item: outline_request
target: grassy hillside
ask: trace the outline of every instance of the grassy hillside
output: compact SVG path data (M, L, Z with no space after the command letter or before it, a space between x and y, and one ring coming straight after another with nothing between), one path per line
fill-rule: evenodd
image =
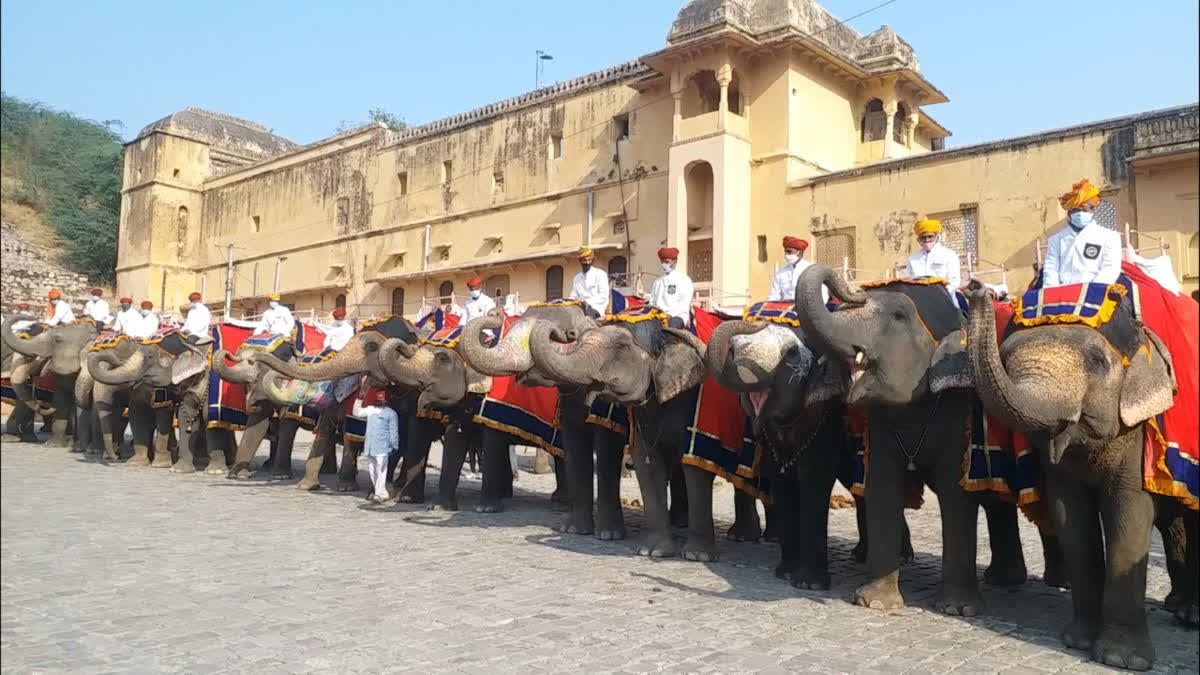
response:
M62 262L72 270L100 280L111 280L114 275L120 200L122 146L115 122L98 123L0 93L0 155L3 159L3 218L15 224L24 239L62 251Z

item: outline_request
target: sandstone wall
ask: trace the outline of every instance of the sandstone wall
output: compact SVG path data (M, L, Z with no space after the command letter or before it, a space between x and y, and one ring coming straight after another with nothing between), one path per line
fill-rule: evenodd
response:
M50 288L59 288L72 303L78 313L92 286L87 276L75 273L54 262L55 256L45 248L31 244L22 239L13 225L7 222L0 222L0 307L5 314L15 311L17 303L23 301L30 302L36 313L44 311L47 293Z

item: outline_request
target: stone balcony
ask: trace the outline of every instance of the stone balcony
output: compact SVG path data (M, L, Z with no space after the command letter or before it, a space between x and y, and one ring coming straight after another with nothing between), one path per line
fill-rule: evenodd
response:
M1183 153L1194 153L1200 150L1200 109L1192 107L1161 116L1137 121L1134 126L1134 152L1130 159L1135 162L1162 158Z
M725 132L749 139L749 122L745 117L731 113L725 114L725 123L722 127L719 111L712 111L691 117L679 119L675 142L685 142Z

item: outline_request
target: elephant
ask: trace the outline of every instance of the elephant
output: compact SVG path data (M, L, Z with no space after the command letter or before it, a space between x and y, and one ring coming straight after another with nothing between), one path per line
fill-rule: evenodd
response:
M719 324L710 338L705 360L708 370L723 387L739 393L752 410L756 441L764 448L763 471L769 481L772 507L768 509L768 520L781 542L781 561L774 573L805 590L827 590L830 585L827 550L829 502L835 478L851 489L854 457L847 433L846 410L840 399L845 387L845 371L829 360L818 361L804 342L801 328L773 323L734 320ZM866 560L866 511L862 498L855 496L859 538L853 555L860 563ZM903 557L910 560L913 555L908 530L904 522ZM752 400L759 401L756 412Z
M905 478L919 478L937 493L943 528L942 592L936 606L947 614L973 616L985 609L976 574L977 510L983 505L991 532L992 560L984 578L993 585L1022 584L1027 577L1015 506L979 492L969 492L962 487L964 446L972 408L969 368L962 346L964 318L941 283L902 282L853 291L845 280L826 265L814 264L804 271L797 283L794 304L808 344L814 352L845 367L850 374L845 403L865 409L870 442L869 471L866 478L867 554L868 582L855 590L855 603L875 609L899 608L905 603L898 587ZM1049 582L1061 575L1058 547L1043 534ZM822 300L822 286L827 286L841 305L831 312Z
M0 327L0 338L7 347L17 354L45 362L39 372L53 374L56 380L54 396L50 446L67 447L67 436L73 424L74 383L82 365L81 350L98 335L97 323L90 320L81 320L65 325L50 327L27 339L21 339L12 333L12 324L18 320L34 320L30 315L17 315L6 319ZM33 398L31 389L23 382L19 383L14 379L13 386L18 398L34 411L50 412ZM39 374L31 371L29 377Z
M3 371L7 374L16 395L13 400L13 409L5 425L4 434L14 440L29 443L37 443L41 442L34 430L36 416L49 410L52 415L53 410L35 399L31 390L35 371L39 373L45 361L16 353L8 352ZM36 410L27 403L28 401L38 406Z
M636 549L638 554L654 557L671 557L680 552L686 560L713 561L717 558L712 516L712 493L713 473L691 465L684 465L682 471L688 497L688 538L681 552L672 538L667 499L668 481L674 469L680 465L687 445L686 427L691 423L699 388L705 377L705 344L686 330L670 328L655 319L632 323L616 322L591 329L572 337L550 322L537 321L528 339L535 368L560 386L581 387L607 400L633 406L633 456L647 522L647 531Z
M1157 524L1163 536L1172 583L1171 603L1179 619L1195 623L1197 615L1197 511L1187 509L1172 497L1150 494L1143 486L1143 434L1148 420L1172 407L1176 383L1172 358L1160 338L1134 318L1130 301L1122 301L1100 331L1082 324L1050 324L1026 327L1011 326L998 347L995 311L984 286L973 280L966 291L970 304L967 349L973 379L986 410L1027 437L1042 458L1051 515L1061 542L1073 598L1073 619L1061 635L1067 646L1090 651L1094 659L1112 666L1146 671L1154 664L1154 650L1149 634L1144 603L1151 527Z

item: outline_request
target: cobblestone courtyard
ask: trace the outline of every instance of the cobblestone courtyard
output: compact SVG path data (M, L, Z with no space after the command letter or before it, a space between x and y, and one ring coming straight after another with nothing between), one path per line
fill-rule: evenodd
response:
M1056 636L1070 611L1069 595L1042 585L1040 542L1027 522L1022 532L1033 580L1020 590L983 587L989 612L976 620L942 616L925 609L936 590L941 542L936 498L909 516L918 558L901 570L908 609L883 613L856 608L847 600L863 576L848 554L856 539L852 508L831 512L831 555L835 585L831 593L799 592L770 574L778 553L774 545L721 543L721 562L710 564L634 557L629 544L556 534L551 528L561 517L548 503L554 475L522 474L507 513L488 516L473 513L479 483L464 479L460 514L430 514L420 506L379 507L365 504L361 494L300 493L291 482L234 482L200 473L182 477L163 470L86 463L60 449L5 443L0 451L3 543L2 644L4 672L494 672L947 672L1044 672L1098 670L1082 653L1064 649ZM1168 589L1162 556L1154 555L1150 575L1150 617L1160 672L1197 672L1197 634L1177 627L1159 603ZM721 532L732 521L732 490L725 484L714 499ZM981 520L980 573L988 560L986 532ZM639 513L630 509L631 538L638 536ZM636 481L625 479L626 496L636 498Z

